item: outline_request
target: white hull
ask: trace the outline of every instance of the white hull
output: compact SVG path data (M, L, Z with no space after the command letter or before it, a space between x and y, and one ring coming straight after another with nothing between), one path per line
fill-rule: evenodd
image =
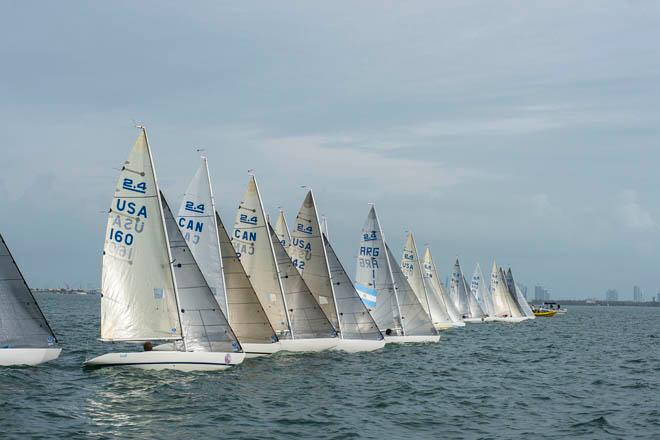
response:
M246 355L246 358L252 358L270 355L282 350L280 342L274 343L240 343Z
M420 336L385 336L385 342L388 344L393 343L397 344L404 343L432 343L439 342L440 338L440 335L422 335Z
M2 348L0 351L0 366L4 366L25 365L32 366L57 359L61 352L61 348Z
M449 322L435 322L434 325L435 329L441 331L450 329L456 327L455 323ZM463 326L465 325L463 322Z
M297 352L318 352L331 349L337 346L340 340L339 338L314 338L310 339L283 339L279 341L282 351Z
M84 366L94 368L123 366L142 369L157 370L173 369L183 371L209 371L224 370L243 362L246 353L206 352L192 352L155 350L147 352L107 353L85 362Z
M529 319L531 318L523 317L498 317L494 318L496 322L503 322L516 323L524 321Z
M332 348L333 351L343 351L349 353L366 352L373 351L381 349L385 346L385 340L371 340L349 339L340 339L339 344Z
M452 326L455 327L464 327L466 326L465 322L461 321L455 321L457 322L452 322Z
M489 320L487 319L489 318L465 318L462 320L466 323L474 324L475 323L483 323Z

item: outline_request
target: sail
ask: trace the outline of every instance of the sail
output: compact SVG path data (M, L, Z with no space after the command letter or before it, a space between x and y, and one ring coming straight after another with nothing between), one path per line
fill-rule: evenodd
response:
M145 129L142 128L132 149L122 167L114 194L106 229L102 265L101 300L101 339L113 341L129 341L181 339L181 331L176 301L173 276L171 268L167 235L165 229L154 167Z
M499 317L520 317L522 316L508 290L503 271L494 264L493 267L493 271L491 275L491 288L494 307L494 316Z
M464 289L468 298L468 302L470 313L471 318L478 318L485 317L486 315L482 308L479 304L476 298L469 289L467 280L463 274L463 279Z
M229 322L239 341L243 343L269 343L277 341L277 337L242 265L235 251L230 238L219 216L216 211L216 223L218 227L219 240L222 258L226 295L229 313Z
M278 216L275 227L275 231L280 242L287 251L291 243L292 239L290 232L283 210L280 210Z
M429 315L422 306L417 296L409 284L398 263L392 253L387 244L385 244L385 249L390 267L400 310L400 317L405 335L436 335L437 333Z
M237 212L232 240L235 250L265 311L269 321L279 338L291 338L289 319L285 306L269 229L255 178L251 176L246 190Z
M422 266L412 232L409 232L404 249L401 265L401 269L413 290L417 296L422 306L429 315L433 323L451 323L452 321L447 312L444 306L433 292L433 287L430 285L431 281L425 272Z
M324 236L324 243L328 261L329 269L337 307L339 314L339 319L342 339L362 339L381 340L383 337L371 315L355 289L354 286L344 268L326 237Z
M164 197L161 192L161 198L175 277L179 303L184 346L186 351L234 352L241 351L240 345L220 307L214 295L194 257Z
M361 238L356 270L356 282L355 286L366 307L368 308L378 327L383 332L389 330L392 335L403 335L403 330L401 323L399 309L394 289L394 284L387 259L382 233L375 209L372 205L362 230Z
M530 318L535 319L535 316L522 291L516 283L515 285L517 298L520 305L521 303L521 311L524 316Z
M217 225L215 221L215 206L208 168L207 159L202 157L202 162L185 192L181 206L178 213L177 223L210 288L216 297L225 317L227 313L226 301L220 251L219 247Z
M450 282L450 297L461 317L466 318L471 317L470 312L467 293L464 288L463 277L458 259L457 259L454 266Z
M325 250L312 191L308 191L297 216L291 235L291 246L287 249L293 264L297 268L306 284L323 311L334 327L339 330L339 324L335 302Z
M442 309L443 314L446 314L452 322L457 322L461 321L461 317L446 291L439 276L429 248L426 248L423 261L423 267L428 286Z
M270 229L273 247L286 304L288 310L293 334L295 339L320 338L336 337L336 331L322 310L291 260L272 227Z
M510 295L516 305L522 316L524 316L523 307L521 302L519 301L511 269L510 268L504 273L506 285ZM527 301L522 301L525 302Z
M42 348L54 345L57 341L40 308L13 258L4 239L0 234L0 348Z
M493 315L493 309L492 300L488 290L486 287L484 278L479 264L477 262L470 284L470 290L472 294L477 300L477 301L486 315L491 316Z

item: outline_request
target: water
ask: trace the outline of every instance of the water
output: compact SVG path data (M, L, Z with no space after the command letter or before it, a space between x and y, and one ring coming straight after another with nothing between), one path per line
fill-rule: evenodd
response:
M351 355L332 353L277 356L246 361L243 365L225 372L205 373L152 372L128 369L81 370L85 356L100 354L113 346L97 342L99 305L98 296L39 294L37 298L65 348L60 360L34 368L7 368L0 370L0 438L156 438L160 439L245 438L485 438L586 438L660 438L660 309L625 307L572 307L567 315L516 324L477 324L443 333L441 344L389 346L379 352Z

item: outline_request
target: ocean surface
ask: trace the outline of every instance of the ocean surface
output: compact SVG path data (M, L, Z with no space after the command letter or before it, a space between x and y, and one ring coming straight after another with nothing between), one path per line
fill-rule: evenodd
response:
M42 294L36 296L65 349L58 361L38 366L0 369L0 439L27 438L139 438L200 440L204 438L263 439L317 438L340 439L360 438L381 439L425 438L460 439L555 439L660 438L660 308L628 307L571 307L567 315L516 324L487 323L444 332L440 344L389 346L379 352L349 355L338 352L298 355L279 355L246 361L242 366L223 372L206 373L152 372L128 369L82 370L83 359L120 347L98 342L99 296Z

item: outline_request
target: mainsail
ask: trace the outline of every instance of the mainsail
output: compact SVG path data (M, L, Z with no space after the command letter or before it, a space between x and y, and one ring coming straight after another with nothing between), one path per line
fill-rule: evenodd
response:
M433 261L430 249L426 248L423 261L423 267L428 284L432 292L438 303L442 307L442 311L447 315L452 322L459 322L462 318L446 291L438 274L436 266Z
M308 191L297 216L291 235L290 245L288 252L293 264L298 270L323 311L334 327L339 330L338 314L335 302L326 254L312 191Z
M533 312L530 307L519 288L517 286L515 282L513 277L511 268L509 268L506 273L506 281L507 287L511 296L515 301L522 316L530 317L534 316Z
M491 292L494 308L494 317L520 317L522 316L508 290L503 272L494 261L491 276Z
M1 234L0 236L0 348L43 348L51 346L57 342L56 338L12 256Z
M103 254L101 292L101 339L113 341L132 341L181 339L181 332L171 260L155 172L145 129L141 128L137 140L122 167L108 217Z
M477 300L485 314L489 316L494 316L493 309L492 299L486 286L484 278L479 263L477 263L470 284L470 290L472 294Z
M362 230L359 254L357 259L356 278L355 286L366 307L368 308L380 330L384 332L389 329L392 335L403 335L398 302L395 292L394 285L382 234L375 208L372 206Z
M269 343L277 341L277 337L250 281L237 255L230 238L219 216L216 211L216 223L218 227L218 234L222 258L226 295L229 313L229 322L239 340L244 343Z
M175 277L179 303L183 338L183 347L185 351L237 352L241 350L240 345L220 307L216 298L201 271L164 197L161 192L161 198Z
M480 318L485 316L484 312L478 304L475 298L469 290L467 286L467 282L461 270L459 261L457 258L452 273L450 288L450 293L458 311L463 318Z
M519 303L523 306L521 311L523 314L525 316L532 319L536 319L533 311L529 304L524 296L522 291L517 284L515 284L516 292L518 299Z
M237 212L232 239L235 251L241 262L275 332L279 338L291 338L291 329L288 315L285 304L269 228L267 223L256 180L254 176L250 176L246 191L240 204Z
M424 309L429 315L434 324L448 323L452 322L444 305L434 293L431 284L431 279L423 269L422 266L412 232L409 232L404 249L401 268L408 282L418 298L420 303Z
M207 158L201 157L202 162L185 192L181 206L179 210L177 221L179 227L209 286L216 297L223 312L227 316L227 308L220 250L217 227L215 219L215 205L208 167Z
M292 239L290 232L283 210L280 209L278 215L274 230L275 230L277 236L284 248L288 250L289 246L291 245Z

